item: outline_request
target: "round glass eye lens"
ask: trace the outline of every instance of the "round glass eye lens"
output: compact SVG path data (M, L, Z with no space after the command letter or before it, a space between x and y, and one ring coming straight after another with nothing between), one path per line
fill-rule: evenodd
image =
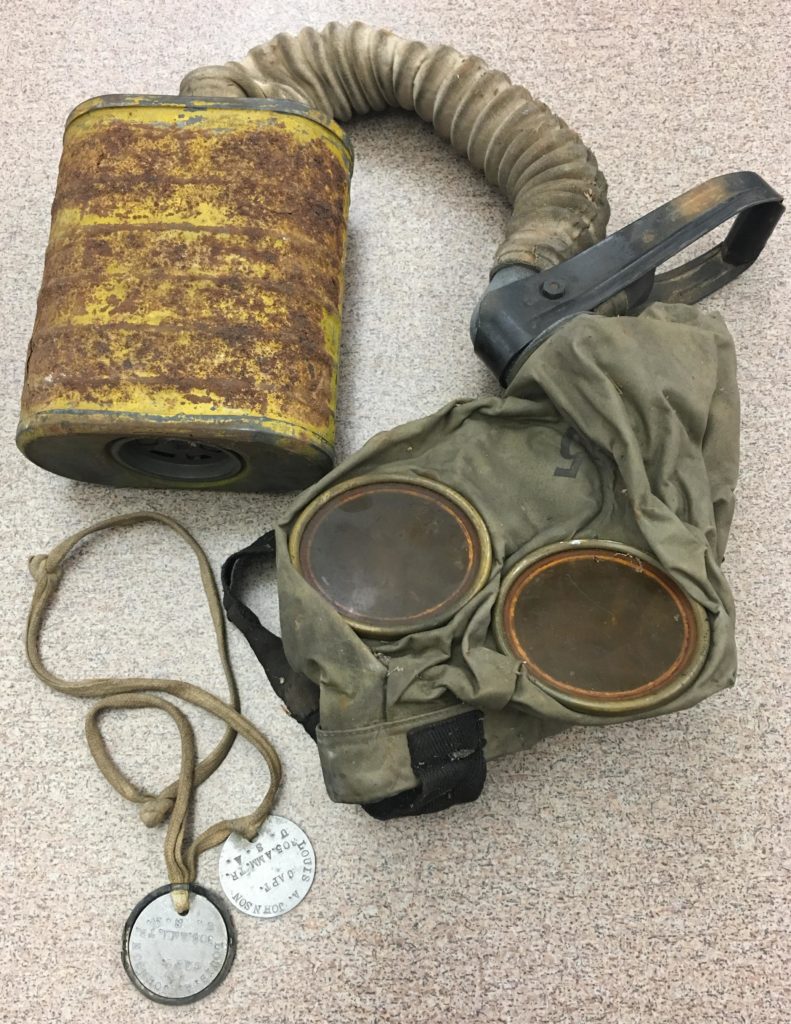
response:
M362 634L394 636L435 626L451 617L484 583L491 565L489 538L481 520L463 498L447 488L393 480L349 484L319 497L303 514L292 535L292 558L301 574Z
M570 697L593 706L603 702L664 699L666 688L688 675L701 654L701 640L708 640L708 627L688 597L667 574L637 553L595 547L554 552L524 565L508 578L501 602L499 627L507 647L524 661L529 674L560 698Z

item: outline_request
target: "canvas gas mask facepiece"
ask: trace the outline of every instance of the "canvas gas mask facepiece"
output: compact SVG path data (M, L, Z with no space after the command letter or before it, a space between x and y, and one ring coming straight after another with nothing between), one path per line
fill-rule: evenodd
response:
M191 72L176 97L108 97L79 109L67 131L47 265L25 388L18 443L34 462L76 478L132 486L223 487L244 490L308 487L278 528L229 559L222 570L228 617L243 630L288 709L316 740L329 795L383 818L438 810L479 796L489 760L574 725L604 725L680 710L733 683L736 663L732 598L721 570L737 478L739 417L734 345L721 319L692 307L754 262L783 211L780 197L755 173L727 174L700 185L605 239L608 212L604 179L580 138L526 91L477 59L357 24L277 37L238 62ZM471 328L475 349L505 386L502 396L455 401L433 415L379 435L331 473L343 254L352 155L335 121L391 107L415 110L509 198L515 209ZM282 639L264 627L242 600L242 567L276 558ZM708 252L661 275L656 269L716 227L732 220L729 235ZM57 285L68 265L69 290Z
M581 234L554 259L513 253L496 270L471 323L474 348L505 386L504 396L453 402L434 415L379 435L301 496L285 523L227 561L223 573L226 611L249 638L277 693L317 742L327 790L336 801L359 803L380 819L429 812L477 798L484 784L486 759L524 748L571 725L604 725L680 710L733 683L736 665L732 598L721 569L733 508L738 459L739 408L733 343L721 319L688 306L718 288L753 263L782 212L779 197L755 174L724 175L699 186L588 249ZM241 565L276 556L282 643L241 601ZM658 276L656 268L714 228L736 217L727 239L700 257ZM589 173L590 233L606 209L598 173ZM325 68L306 40L300 82L324 80ZM545 187L551 208L584 201L569 184ZM543 178L525 156L521 211L530 180ZM549 216L534 228L558 237L558 224Z

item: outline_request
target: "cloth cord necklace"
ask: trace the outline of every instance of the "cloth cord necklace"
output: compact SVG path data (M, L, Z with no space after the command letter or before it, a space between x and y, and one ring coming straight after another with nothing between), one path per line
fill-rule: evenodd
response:
M86 716L86 738L92 757L107 780L122 796L140 806L140 819L151 828L169 819L164 851L166 866L171 885L174 908L181 915L189 910L189 885L195 881L199 856L236 832L250 841L256 836L273 807L282 774L280 759L267 737L240 712L237 684L229 659L224 619L212 570L203 549L186 528L167 515L146 511L107 518L66 538L47 555L37 555L30 559L30 571L36 582L26 630L27 655L35 675L55 690L74 696L99 699ZM44 617L62 578L64 563L73 549L86 537L109 528L132 525L144 522L157 522L174 531L191 547L198 561L203 587L211 614L218 651L228 687L228 703L191 683L163 678L129 678L105 677L73 682L59 677L44 665L39 648ZM99 719L104 710L153 708L165 711L177 724L181 741L181 764L179 778L154 796L133 785L113 761L99 727ZM264 798L251 814L219 821L202 832L187 846L185 842L185 820L196 789L220 767L239 733L261 753L269 768L269 784ZM227 726L224 736L210 753L197 764L194 731L185 713L155 692L170 694L221 719Z

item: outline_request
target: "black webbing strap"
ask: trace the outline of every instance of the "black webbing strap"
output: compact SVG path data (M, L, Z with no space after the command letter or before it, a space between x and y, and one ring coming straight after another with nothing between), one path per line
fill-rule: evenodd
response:
M407 735L412 768L419 784L416 788L378 802L364 805L365 810L374 817L382 820L438 812L456 804L471 802L481 794L486 776L486 764L483 753L485 743L482 712L473 709L462 714L411 730Z
M481 793L486 775L486 765L482 750L485 744L482 713L476 709L413 729L407 735L411 766L418 781L418 787L363 807L368 813L379 820L437 812L456 804L474 801ZM291 714L315 741L319 721L319 687L307 677L293 670L286 658L281 638L265 627L240 597L241 570L245 563L256 559L272 564L276 554L274 531L269 531L247 547L231 555L223 564L221 574L224 607L229 620L242 632L265 671L276 694L285 704Z
M284 702L290 713L305 729L314 741L319 719L319 688L312 680L292 669L286 658L281 638L266 628L255 614L241 599L239 592L241 569L245 563L253 559L273 563L276 553L274 531L269 531L247 547L231 555L223 564L221 574L224 607L229 620L242 632L265 671L276 694Z

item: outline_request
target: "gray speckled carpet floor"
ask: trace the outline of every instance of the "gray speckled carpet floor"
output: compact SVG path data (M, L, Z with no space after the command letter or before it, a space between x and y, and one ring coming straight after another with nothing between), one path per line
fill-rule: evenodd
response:
M207 1002L174 1009L148 1003L131 987L118 961L122 925L137 898L164 882L161 829L150 833L98 773L84 745L81 702L49 692L24 664L21 629L32 589L26 558L95 519L142 507L173 513L195 531L216 565L284 512L288 497L111 491L56 478L23 461L12 441L48 230L64 118L80 100L103 92L175 92L186 69L239 56L277 31L356 18L480 54L539 95L584 135L609 180L614 229L712 174L752 168L789 194L788 6L778 0L553 4L325 0L236 4L223 0L7 1L2 8L0 316L2 320L2 651L0 1019L10 1022L160 1021L383 1022L529 1022L533 1024L781 1024L789 1019L789 563L789 217L756 267L706 305L722 311L737 341L743 408L742 471L727 567L738 604L738 686L682 715L606 730L568 732L534 750L493 764L480 802L432 818L377 824L358 809L328 802L312 743L279 708L243 639L230 638L245 710L275 738L285 765L285 783L277 810L302 824L314 842L319 870L310 896L296 911L272 923L235 915L240 947L233 973ZM494 386L467 341L467 325L505 221L505 203L416 119L394 115L353 125L355 152L339 420L342 456L379 430ZM87 544L75 559L49 620L45 654L64 673L172 674L222 689L197 576L187 553L159 527L140 527ZM174 773L177 757L169 724L147 713L110 721L106 732L134 779L153 787ZM198 824L250 807L263 782L255 755L238 743L227 765L200 793ZM216 850L202 858L199 880L216 888ZM254 600L273 620L272 586L261 586ZM219 731L215 722L199 721L203 749Z

